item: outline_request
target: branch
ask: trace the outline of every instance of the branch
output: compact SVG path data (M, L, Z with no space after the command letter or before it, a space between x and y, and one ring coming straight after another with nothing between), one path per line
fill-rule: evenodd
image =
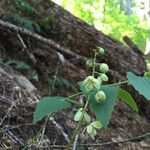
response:
M61 133L64 137L68 144L69 142L70 144L70 140L69 137L64 131L63 127L62 127L56 122L54 118L51 117L50 120Z
M81 56L76 54L70 50L64 47L62 47L62 46L51 39L48 39L43 37L36 33L30 31L26 29L15 25L7 21L0 20L0 25L3 27L7 28L16 32L19 33L30 36L31 37L35 39L45 43L56 49L61 52L71 56L74 57L81 58Z
M76 146L89 147L97 147L111 145L117 144L130 142L142 140L143 139L150 136L150 132L147 133L136 137L135 137L123 140L115 142L100 143L96 144L79 144ZM54 148L64 148L67 146L65 145L52 145L47 147L43 147L40 149Z
M126 44L134 51L141 55L143 55L142 50L131 40L128 36L124 36L123 39Z

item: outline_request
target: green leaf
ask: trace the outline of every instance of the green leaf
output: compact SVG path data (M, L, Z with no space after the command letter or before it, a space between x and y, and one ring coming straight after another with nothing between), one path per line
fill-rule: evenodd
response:
M30 69L30 66L27 64L23 62L18 62L16 66L17 69Z
M36 107L36 109L34 113L34 116L33 123L35 123L39 121L45 116L53 112L55 112L62 109L66 109L69 105L70 107L70 103L65 100L65 98L61 97L45 97L41 99L41 102L40 100Z
M147 99L150 100L150 78L144 77L140 77L131 72L129 72L127 73L127 77L128 79L130 84L142 95Z
M137 112L138 112L138 109L136 103L133 98L130 94L129 92L128 94L128 92L121 89L119 89L118 98L122 101L128 105L134 110Z
M150 78L150 72L145 72L144 75L144 77Z
M102 127L102 125L100 121L95 121L90 124L93 126L97 129L101 129Z
M91 95L89 103L97 118L97 120L99 120L102 124L103 127L107 127L110 119L111 118L111 114L114 108L117 98L118 93L118 89L114 86L106 86L102 85L100 90L104 91L104 92L106 95L106 100L101 102L102 103L97 103L95 99L95 93L94 93Z

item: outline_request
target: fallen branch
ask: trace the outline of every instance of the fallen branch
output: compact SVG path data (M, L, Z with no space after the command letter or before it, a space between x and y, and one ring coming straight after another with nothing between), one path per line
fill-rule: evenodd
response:
M6 21L0 20L0 25L11 30L15 31L15 32L30 36L36 39L37 40L38 40L47 44L61 52L71 56L74 57L81 58L81 56L76 54L70 50L66 48L63 47L51 39L48 39L43 37L36 33L30 31L26 29L15 25L11 23Z
M126 44L134 51L135 51L141 55L143 55L142 50L131 40L128 36L124 36L123 39Z
M64 127L62 127L56 122L54 118L50 117L52 118L50 120L61 133L64 137L67 142L70 143L70 141L69 137L65 132L63 128Z
M79 144L76 146L85 147L97 147L111 145L125 143L129 142L138 141L150 136L150 132L147 133L136 137L135 137L123 140L115 142L100 143L96 144ZM43 147L40 149L54 148L58 149L59 148L64 148L67 146L65 145L52 145L47 147Z

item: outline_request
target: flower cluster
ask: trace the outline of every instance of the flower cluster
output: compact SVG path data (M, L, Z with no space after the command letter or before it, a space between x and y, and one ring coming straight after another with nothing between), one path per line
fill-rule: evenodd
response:
M84 112L83 113L83 108L79 108L76 113L74 117L75 122L76 121L78 121L82 118L81 117L83 117L83 121L87 123L89 123L91 120L91 118L86 111ZM84 116L82 116L82 115L83 115Z
M93 70L92 75L89 76L85 78L81 85L81 88L83 92L88 100L90 99L91 94L94 94L94 100L98 103L100 103L102 101L106 100L106 95L104 91L102 90L101 86L103 82L107 82L108 80L108 78L106 74L108 72L109 68L107 64L105 63L96 63L96 56L97 54L102 55L104 55L105 52L104 49L100 48L99 47L97 51L95 51L95 58L93 59L88 59L86 62L86 66L89 68L93 68ZM92 119L89 115L86 110L86 108L79 108L75 114L74 119L74 120L78 122L82 121L87 125L85 129L87 133L93 136L94 136L97 134L96 130L102 128L102 125L100 121L92 121ZM95 69L99 70L98 72L96 71L95 70ZM88 102L89 101L86 101L86 105ZM94 75L97 74L98 74L98 76Z
M96 129L101 129L102 128L102 124L98 121L95 121L93 122L86 127L87 131L87 133L93 136L95 136L97 134Z
M106 74L108 72L109 68L107 64L105 63L97 63L92 60L93 59L89 59L88 61L87 59L86 66L89 67L94 67L94 65L98 65L99 67L99 72L97 73L100 75L96 78L93 76L89 76L84 80L82 85L85 86L86 91L89 92L95 89L93 88L96 88L97 92L95 95L95 99L97 103L98 101L98 103L106 99L106 97L105 93L101 90L100 91L100 87L102 83L103 82L107 82L108 80L108 78ZM100 48L98 48L98 54L103 55L104 55L105 52L104 49Z

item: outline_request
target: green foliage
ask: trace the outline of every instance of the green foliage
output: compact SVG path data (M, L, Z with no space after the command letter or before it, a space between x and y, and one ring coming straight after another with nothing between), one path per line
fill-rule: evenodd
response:
M59 32L60 32L58 28L57 27L57 23L55 18L49 14L48 16L43 16L38 20L37 21L38 25L40 26L43 31L47 33L47 35L52 36L60 34Z
M15 7L18 9L24 14L29 16L30 15L37 15L38 13L38 11L32 6L27 2L24 0L16 0L15 3Z
M41 99L41 101L37 104L36 109L34 113L34 117L33 122L35 123L42 119L45 116L51 113L55 112L59 110L65 109L70 106L70 103L66 101L63 97L43 97L45 98Z
M56 87L70 89L76 91L76 89L74 85L72 84L67 80L63 78L56 77L56 79L52 78L50 78L48 79L48 83L49 87L52 87L53 85L54 83ZM55 84L54 82L55 79Z
M149 93L150 85L150 79L146 77L146 78L137 76L131 72L128 72L127 76L128 80L129 81L122 81L117 83L111 84L103 85L103 82L107 82L108 81L104 80L104 75L108 78L106 74L103 72L107 73L109 69L109 65L105 64L104 63L102 67L101 64L96 62L96 55L98 55L99 49L93 51L95 51L95 56L91 66L91 59L90 59L86 61L87 67L92 67L92 75L87 76L84 80L79 83L80 88L80 92L74 94L66 98L58 97L45 97L38 103L34 114L34 118L33 122L35 123L42 119L45 116L49 114L68 107L70 102L76 106L76 110L77 110L75 114L74 119L78 123L71 138L72 139L70 144L69 144L67 148L68 150L70 149L70 145L72 145L79 130L82 124L86 125L85 129L82 131L86 131L89 135L94 136L97 134L97 129L101 129L103 127L107 127L109 123L110 118L117 100L117 97L121 99L124 103L128 104L131 108L137 112L138 112L138 109L136 104L134 100L131 95L127 92L117 87L128 82L133 85L136 90L143 95L148 99L150 99L150 91ZM85 103L82 103L69 99L82 94L85 98ZM93 120L92 116L89 115L87 110L88 110L89 106L95 115L97 120ZM101 65L101 69L97 72L96 73L95 69L96 66L100 67ZM48 83L52 83L50 79ZM102 55L102 53L99 54ZM56 77L55 80L56 82Z
M12 18L12 22L21 27L23 27L31 31L36 30L34 31L40 32L40 26L34 21L30 20L26 18L16 14L17 15L13 15Z
M36 70L34 70L30 69L28 74L27 77L29 80L34 80L38 79L38 74Z
M22 61L10 60L9 60L4 64L9 65L15 65L16 69L26 70L30 69L30 66Z
M26 70L27 72L27 77L29 80L33 80L38 78L38 73L34 70L31 68L31 66L22 61L12 60L11 59L5 62L6 65L14 65L16 69L22 70Z
M119 99L128 105L134 110L137 112L138 112L138 109L136 104L132 96L126 91L125 90L119 89L118 96Z
M144 77L150 78L150 72L145 72L144 75Z
M97 120L99 120L102 124L103 127L107 127L108 124L111 117L111 114L114 108L117 98L118 91L117 88L112 86L113 87L102 86L101 89L102 90L105 92L106 96L106 100L101 102L102 103L97 103L95 100L95 96L94 98L95 93L92 94L90 98L90 101L89 102L91 107L95 114L97 118Z
M127 76L128 80L131 85L141 94L147 99L150 100L150 78L144 77L139 77L134 74L135 73L129 72L128 71Z
M123 43L123 41L122 37L126 35L132 39L141 49L144 52L146 45L146 39L149 35L150 31L148 30L148 26L146 20L141 18L133 11L131 15L127 15L125 12L124 8L124 3L123 1L115 0L75 0L77 1L62 0L59 4L76 16L83 20L91 25L95 26L96 28L118 40ZM132 1L132 10L136 9L135 1ZM57 0L52 0L55 1Z

